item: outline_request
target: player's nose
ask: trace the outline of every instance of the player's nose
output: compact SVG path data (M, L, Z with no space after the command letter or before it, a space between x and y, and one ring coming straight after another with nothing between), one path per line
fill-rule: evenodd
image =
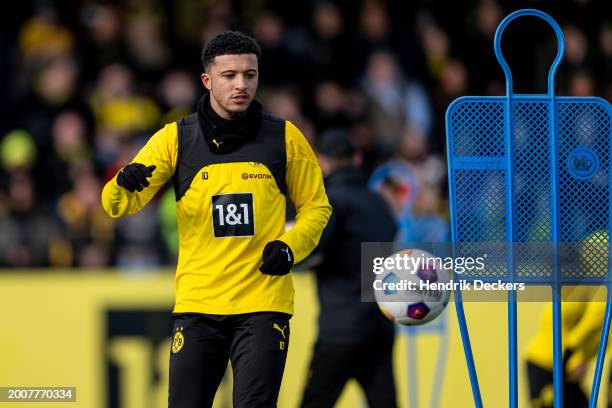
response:
M243 75L239 75L236 79L235 86L236 90L245 91L247 90L248 86L248 82L244 76Z

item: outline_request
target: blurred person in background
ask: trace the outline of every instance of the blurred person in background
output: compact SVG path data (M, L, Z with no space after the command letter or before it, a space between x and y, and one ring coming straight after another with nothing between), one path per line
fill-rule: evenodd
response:
M4 136L0 142L0 165L5 175L2 179L2 188L0 192L0 265L7 267L64 266L58 260L54 249L57 243L61 243L63 239L61 226L52 216L47 201L40 197L32 169L36 167L39 158L33 136L23 129L16 129Z
M472 89L473 94L480 95L497 95L504 91L504 78L494 54L493 43L495 32L499 23L504 15L504 10L497 0L479 0L475 10L467 16L463 29L469 40L456 45L464 45L462 55L466 55L464 60L471 75L479 80L474 82Z
M413 128L405 128L402 137L398 151L398 157L408 165L418 181L418 185L414 206L404 206L397 215L400 223L400 230L404 232L398 237L401 242L423 243L446 242L450 239L450 228L448 220L448 214L444 213L445 205L442 186L446 179L447 168L439 155L428 153L427 137Z
M163 14L154 8L135 8L135 12L128 12L125 18L124 34L126 47L126 61L139 78L145 79L147 83L155 84L159 82L165 71L169 68L172 55L162 31L163 18Z
M359 115L353 122L350 128L350 132L351 142L359 152L362 158L362 168L365 174L369 177L378 166L389 160L393 153L377 140L373 127L366 115Z
M348 103L347 94L345 89L338 82L330 80L323 80L316 83L313 90L314 104L314 108L312 115L314 122L318 132L323 132L328 129L335 126L348 126L348 119L345 113L345 109Z
M393 20L388 11L387 6L384 2L372 1L363 1L358 11L357 20L357 28L352 46L351 54L354 61L353 67L354 79L366 69L367 61L376 50L383 49L392 49L396 38L391 30Z
M48 155L43 156L41 160L45 161L45 172L40 179L47 183L47 188L50 192L51 197L55 198L69 190L80 173L94 170L93 157L93 152L88 139L89 127L83 115L74 110L65 110L55 116L51 129L52 149Z
M79 174L75 175L72 188L61 196L57 203L57 213L66 229L66 235L71 245L70 250L74 266L85 267L102 267L110 263L110 251L112 242L115 237L114 233L115 221L107 218L98 202L101 191L101 182L89 168L83 168ZM97 261L93 262L92 252L95 252Z
M595 62L593 52L593 48L583 30L574 24L567 24L563 26L563 31L565 42L565 48L563 64L560 65L558 77L563 83L567 83L569 78L573 72L580 70L593 70ZM551 62L547 60L543 60L539 63L543 66L540 68L541 76L546 75Z
M351 73L350 60L348 57L349 43L346 33L345 22L342 12L338 6L332 2L324 1L314 3L312 10L311 19L311 38L307 43L308 53L307 57L310 59L313 72L315 72L319 79L326 78L335 81L344 81L343 85L349 85L352 80L351 76L346 74Z
M379 194L385 199L395 218L397 227L397 233L394 240L400 242L414 242L414 232L411 225L412 214L415 203L419 194L420 186L419 180L411 168L405 161L393 159L377 167L370 177L368 183L371 190Z
M96 155L96 161L106 168L111 168L116 171L120 165L119 160L123 159L122 155L126 154L126 148L138 143L140 138L144 142L147 134L158 125L161 114L160 109L156 102L150 97L137 91L133 73L127 66L120 64L113 64L105 67L101 70L94 88L91 93L89 100L96 122L94 143Z
M286 42L286 29L282 18L274 12L266 11L262 11L255 19L253 26L254 36L262 48L262 54L266 56L261 61L261 81L270 86L282 86L291 83L295 77L300 75L297 71L299 67Z
M43 64L69 56L72 52L75 44L75 40L73 32L61 22L57 12L52 6L46 4L36 9L32 16L27 19L20 28L17 37L17 44L22 58L20 62L22 66L23 72L27 75L32 73Z
M409 211L404 212L401 216L400 221L402 225L401 229L406 232L406 235L397 238L399 242L423 243L437 243L448 242L450 239L450 228L448 217L443 217L443 208L445 203L439 186L428 184L424 184L419 188L419 192L414 207Z
M293 313L293 285L290 271L293 264L305 258L317 244L331 212L316 156L303 135L291 122L263 113L261 104L254 99L258 83L260 48L254 39L239 32L229 31L212 38L202 51L203 72L200 78L207 91L198 103L196 112L176 122L168 124L153 135L128 165L124 166L105 186L102 193L102 204L109 217L120 218L140 212L163 185L172 180L174 187L179 238L179 253L176 271L176 303L172 313L174 338L171 349L169 373L169 406L173 408L211 407L229 360L233 369L235 407L276 407L290 339L289 320ZM292 229L285 231L286 198L291 198L297 212L296 221ZM157 211L151 211L151 219Z
M192 111L193 107L197 100L197 91L196 84L189 72L182 70L171 70L165 74L160 83L157 90L158 98L162 112L161 123L169 123L178 120Z
M91 3L84 6L80 13L80 20L84 27L85 31L79 51L85 78L90 79L98 76L100 68L111 64L117 61L125 60L125 48L121 41L121 32L122 28L121 17L121 10L116 6L108 4Z
M607 24L602 24L600 29L598 41L600 51L597 55L597 77L600 79L602 87L602 94L605 99L612 100L612 23L608 22Z
M404 77L395 57L390 51L376 51L371 54L365 75L362 81L362 89L369 99L370 103L369 118L373 125L377 138L391 149L395 149L398 145L403 129L408 126L425 135L429 135L433 125L432 114L428 96L423 87L418 81L408 79Z
M133 133L150 131L158 124L160 114L159 109L153 100L145 95L139 94L135 88L134 73L128 66L120 64L112 64L104 68L100 73L96 86L91 95L90 102L100 130L117 133L119 137L128 137Z
M452 101L459 97L469 94L470 79L468 71L465 65L462 61L455 59L451 59L444 66L441 71L441 75L436 86L432 92L432 101L434 112L435 121L434 130L435 135L432 139L431 150L434 152L442 153L445 147L445 116L446 110Z
M317 248L306 263L315 270L320 307L318 322L319 330L308 374L308 381L304 391L301 407L323 408L333 407L348 380L355 379L364 390L369 407L397 407L392 360L395 326L380 311L376 303L361 301L361 284L360 252L362 242L393 242L396 230L393 214L383 199L368 189L366 177L359 168L360 158L351 144L347 130L335 128L322 135L318 151L318 156L325 178L326 189L333 211Z
M6 267L29 268L36 266L44 266L53 265L53 244L62 239L62 231L57 222L48 216L48 210L44 204L38 201L34 182L27 171L19 170L11 174L8 184L8 191L2 216L0 218L0 264Z
M316 138L314 125L310 119L304 115L301 105L301 100L298 92L291 88L286 87L284 88L270 88L266 91L262 91L262 103L272 115L285 118L295 124L302 132L311 146L316 145L315 136Z

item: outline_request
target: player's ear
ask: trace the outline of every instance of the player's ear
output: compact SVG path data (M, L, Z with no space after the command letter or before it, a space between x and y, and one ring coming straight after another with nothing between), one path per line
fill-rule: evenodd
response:
M203 85L206 89L210 91L211 89L211 79L210 75L206 72L203 72L201 75L201 80Z

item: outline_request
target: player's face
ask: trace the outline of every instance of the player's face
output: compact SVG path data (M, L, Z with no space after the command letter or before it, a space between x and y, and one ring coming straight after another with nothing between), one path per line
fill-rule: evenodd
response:
M202 73L201 78L203 84L209 91L211 96L210 100L213 108L220 116L226 119L231 119L245 112L253 99L257 89L258 83L258 62L255 54L239 54L235 55L226 55L216 56L213 61L209 66L206 72Z

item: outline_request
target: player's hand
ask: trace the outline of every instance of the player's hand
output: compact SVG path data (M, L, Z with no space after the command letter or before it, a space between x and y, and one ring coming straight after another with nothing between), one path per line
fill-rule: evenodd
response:
M264 248L262 256L263 262L259 269L262 273L270 275L287 275L290 271L294 260L292 251L287 244L279 240L268 242Z
M589 367L588 362L586 361L582 361L570 369L568 372L568 376L569 380L574 382L578 382L582 381L582 380L586 374Z
M566 371L566 375L569 381L576 382L580 382L586 374L589 366L588 361L584 358L582 352L569 349L565 354L564 369Z
M141 191L150 184L147 178L152 176L152 174L156 167L155 165L148 166L148 167L143 164L137 163L131 163L124 167L117 176L117 184L132 192L137 191Z

